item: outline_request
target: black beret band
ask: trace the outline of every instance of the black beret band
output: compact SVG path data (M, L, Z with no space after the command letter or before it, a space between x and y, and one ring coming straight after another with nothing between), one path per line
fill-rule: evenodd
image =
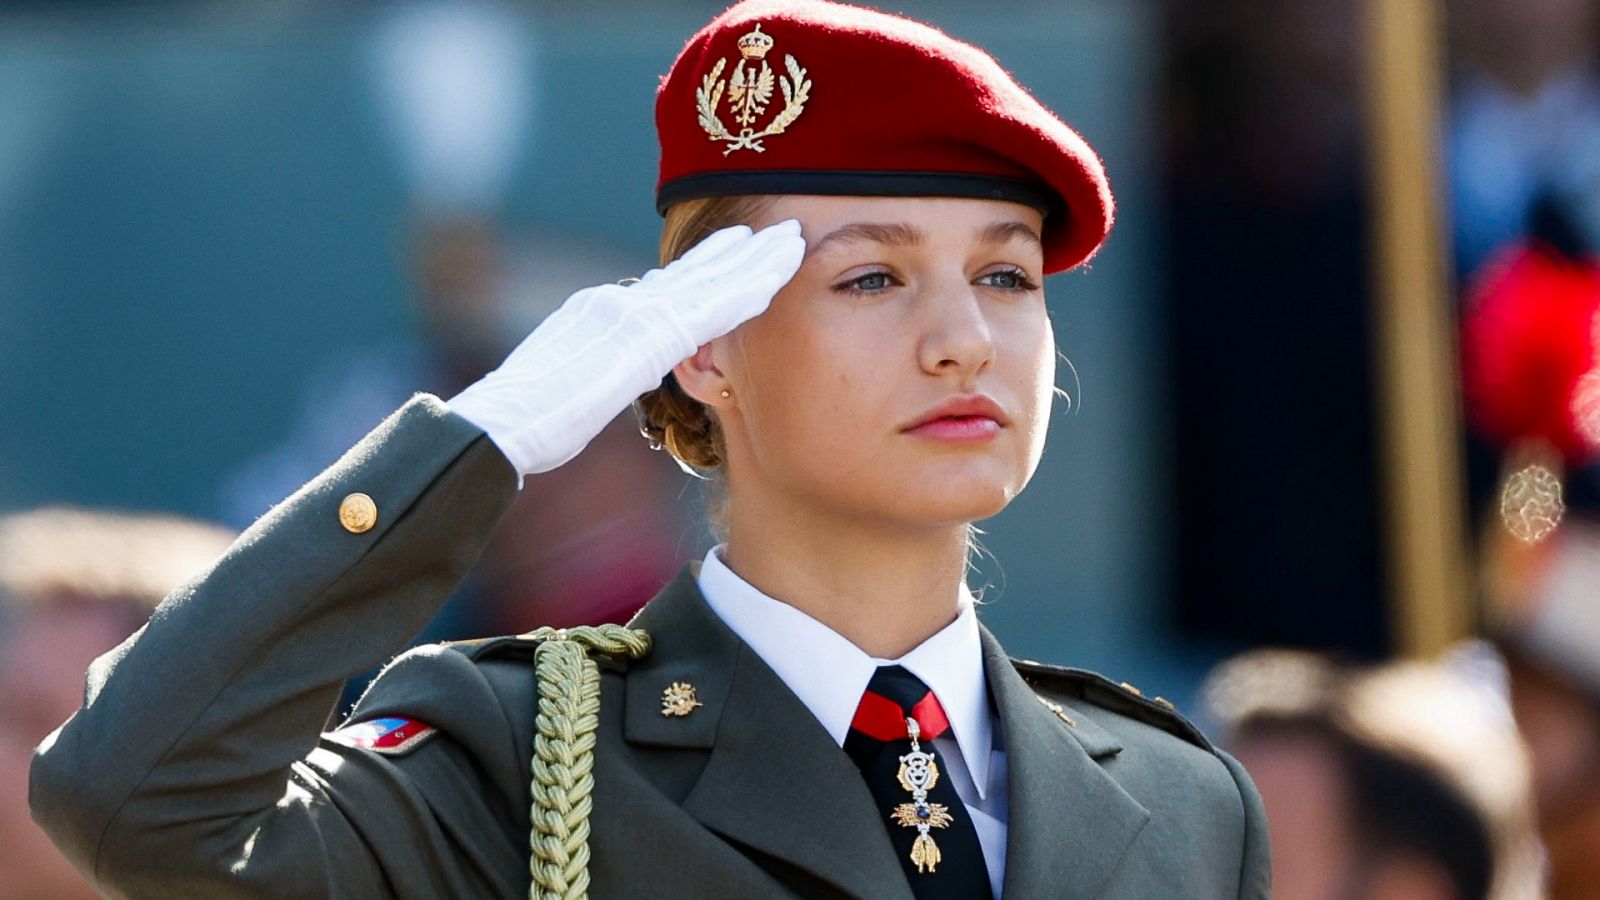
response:
M663 216L670 205L688 200L724 196L793 194L802 195L895 197L926 196L990 199L1020 203L1050 215L1063 213L1059 196L1044 184L1027 180L990 175L957 173L889 171L747 170L705 173L677 178L663 184L657 192L657 209Z

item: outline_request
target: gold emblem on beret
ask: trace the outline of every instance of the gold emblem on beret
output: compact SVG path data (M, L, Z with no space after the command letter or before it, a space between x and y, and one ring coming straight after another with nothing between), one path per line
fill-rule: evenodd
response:
M740 54L729 77L723 78L728 59L720 59L695 92L699 122L711 140L725 143L724 156L742 148L764 153L763 139L783 133L803 112L812 86L807 74L792 55L784 55L787 76L777 76L765 58L776 44L772 37L762 32L758 22L753 31L742 36L737 43ZM763 129L756 130L755 125L769 110L775 86L783 92L784 106ZM726 97L727 108L739 130L732 133L719 117L718 108Z
M662 715L670 717L680 717L689 715L694 709L704 705L697 699L695 686L685 682L674 682L663 691L662 702Z

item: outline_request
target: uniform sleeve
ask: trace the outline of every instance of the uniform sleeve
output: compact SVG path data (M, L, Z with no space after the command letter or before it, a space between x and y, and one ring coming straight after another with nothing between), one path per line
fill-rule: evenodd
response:
M1268 900L1271 895L1271 865L1269 837L1264 806L1251 778L1240 763L1225 753L1218 751L1218 755L1224 763L1237 785L1244 810L1244 840L1240 863L1238 897L1242 900Z
M90 666L83 707L39 747L29 778L33 816L108 897L217 898L339 898L501 896L506 873L496 870L494 833L466 848L460 830L482 831L509 815L480 800L465 813L438 808L448 790L458 801L483 796L485 773L472 757L483 751L449 730L400 759L318 738L345 679L389 658L419 631L475 560L515 492L516 477L502 454L473 426L431 397L420 394L322 474L253 525L213 567L173 593L137 634ZM470 662L423 654L404 658L384 692L402 706L410 685L451 686L461 709L494 709L493 692L471 685ZM365 530L342 527L340 503L355 491L371 496L377 521ZM497 728L490 713L479 727Z

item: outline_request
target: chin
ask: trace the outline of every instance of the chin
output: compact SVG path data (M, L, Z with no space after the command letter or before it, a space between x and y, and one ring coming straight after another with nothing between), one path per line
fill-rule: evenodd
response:
M932 524L968 523L993 517L1003 510L1021 489L1020 479L1008 473L1005 477L966 472L962 473L946 473L925 477L885 479L892 492L885 500L897 508L898 518Z
M969 523L994 517L1004 510L1015 496L1017 491L1007 487L976 491L963 492L958 496L951 497L951 519Z
M958 525L989 518L1004 510L1025 485L1033 467L1013 453L982 453L931 455L901 454L847 457L831 456L821 468L815 464L822 457L814 455L801 459L803 477L789 485L791 490L849 517L915 527Z

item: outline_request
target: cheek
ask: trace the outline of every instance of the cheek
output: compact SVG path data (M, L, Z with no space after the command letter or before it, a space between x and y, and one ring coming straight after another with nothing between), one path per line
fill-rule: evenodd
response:
M781 420L846 411L852 397L859 397L863 382L870 382L873 371L888 362L883 346L871 336L882 333L882 323L869 322L870 316L831 301L816 286L795 284L776 295L768 311L739 330L738 360L739 378L748 406L745 413L752 427L781 426Z
M1052 403L1055 385L1057 350L1050 321L1041 309L1033 314L1019 318L1007 332L1007 338L999 351L1001 374L1007 390L1019 404L1027 427L1035 443L1042 441Z
M1048 397L1054 384L1058 351L1052 326L1047 316L1041 313L1035 326L1031 331L1030 354L1035 377L1044 394Z
M808 334L801 328L796 316L780 303L781 294L768 313L744 325L739 332L737 373L730 375L740 396L740 408L746 416L761 417L764 412L780 409L801 378L801 373L810 366L809 358L814 355Z
M753 330L745 344L743 412L753 439L768 443L804 444L814 450L818 444L834 447L877 415L875 392L883 387L887 354L882 346L862 348L867 342L841 324L778 320Z

